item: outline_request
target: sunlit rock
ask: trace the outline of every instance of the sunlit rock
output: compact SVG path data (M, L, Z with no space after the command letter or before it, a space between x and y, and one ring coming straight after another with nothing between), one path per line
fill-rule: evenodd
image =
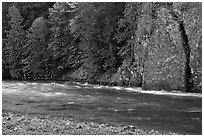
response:
M184 84L185 68L185 63L186 61L184 52L180 38L178 27L178 24L172 20L168 21L169 24L167 26L162 20L158 20L159 23L156 29L156 30L152 36L151 42L149 44L147 49L148 54L145 62L144 69L143 85L143 89L160 90L164 89L165 90L184 90L185 88ZM159 18L163 18L165 17L161 17Z

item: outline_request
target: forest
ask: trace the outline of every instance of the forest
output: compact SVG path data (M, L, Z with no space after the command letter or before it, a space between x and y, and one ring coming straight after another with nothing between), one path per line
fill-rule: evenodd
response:
M140 87L145 90L177 90L185 92L191 92L202 93L202 7L202 2L196 2L110 2L36 2L2 2L2 79L33 80L60 80L86 82L94 84L113 85Z

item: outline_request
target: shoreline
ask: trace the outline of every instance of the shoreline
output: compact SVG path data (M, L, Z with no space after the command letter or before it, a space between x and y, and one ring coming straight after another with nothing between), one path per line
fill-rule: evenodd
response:
M49 115L31 114L23 114L7 111L2 111L2 134L5 135L176 135L176 133L163 133L159 131L151 130L143 130L131 125L112 125L105 123L107 124L100 124L92 122L80 122L72 119L61 117L54 117Z
M93 88L108 88L118 90L123 90L127 92L135 92L147 94L160 95L180 96L184 96L195 97L202 98L202 92L200 93L196 93L184 92L177 90L169 90L171 91L163 90L153 90L155 89L149 90L145 90L141 88L143 87L138 87L125 85L123 86L112 84L111 83L107 84L97 82L93 83L91 81L91 83L86 81L82 81L76 80L77 81L67 80L25 80L1 80L4 81L9 81L26 82L31 82L31 83L35 82L40 83L38 82L47 83L56 83L65 84L69 83L78 85L83 86L91 86Z

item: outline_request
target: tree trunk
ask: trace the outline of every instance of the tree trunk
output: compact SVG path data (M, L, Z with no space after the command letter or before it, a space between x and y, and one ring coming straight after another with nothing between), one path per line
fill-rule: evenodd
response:
M111 42L110 41L109 46L110 57L110 61L113 57L113 51Z

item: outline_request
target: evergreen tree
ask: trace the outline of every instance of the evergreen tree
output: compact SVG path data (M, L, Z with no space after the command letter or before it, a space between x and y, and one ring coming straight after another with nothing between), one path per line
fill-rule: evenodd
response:
M123 12L125 5L125 3L110 3L104 2L106 3L101 3L98 5L96 19L96 23L94 26L96 30L97 34L98 45L99 45L103 63L102 65L104 70L106 70L110 68L114 68L118 67L120 63L120 59L117 54L118 52L119 47L116 40L114 39L114 35L116 34L118 26L118 20L123 16ZM113 8L114 10L114 11L112 10Z
M71 30L74 37L80 41L79 46L83 53L82 62L86 64L88 65L86 66L91 66L100 60L97 53L99 48L98 48L96 40L95 33L94 25L96 21L95 18L95 12L96 7L94 7L94 3L77 3L75 4L75 8L73 11L75 12L75 16L71 21Z
M7 2L2 2L2 38L6 38L7 32L5 31L10 29L10 27L9 23L10 17L8 15L9 8L13 6L11 5L14 3L10 2L9 3Z
M32 73L30 74L34 74L33 78L42 78L44 74L44 78L47 74L48 75L47 56L47 51L46 51L48 43L48 34L49 30L47 27L47 20L42 17L38 17L33 23L31 27L28 32L27 37L27 43L25 48L26 50L26 57L28 57L24 59L24 63L26 64L25 68L27 72L27 74Z
M63 70L61 69L67 68L69 69L76 66L78 64L77 61L78 56L77 53L77 46L74 41L73 36L71 35L69 23L71 19L72 19L74 14L71 12L71 8L69 4L64 2L62 3L58 3L54 4L53 8L50 8L49 13L50 11L49 18L49 24L51 27L52 34L51 35L51 39L48 47L51 52L51 56L50 58L52 59L54 68L52 69L55 70L55 74L57 70L58 69Z
M23 19L18 9L14 6L12 6L9 10L8 14L10 18L9 24L11 28L7 33L6 46L6 50L5 50L7 58L7 60L11 76L14 78L22 78L23 76L23 72L21 68L21 63L23 51L23 46L25 43L25 32L23 29L22 23Z
M39 17L44 17L46 19L48 18L49 12L49 8L51 8L53 6L54 2L14 2L13 5L15 5L19 10L21 14L24 19L23 21L24 29L28 30L31 26L35 19Z
M114 67L117 62L117 52L118 48L116 42L115 40L114 42L113 36L115 35L117 26L117 22L122 15L123 10L124 6L124 3L78 3L75 8L75 10L76 14L74 19L72 20L71 27L72 32L75 38L80 40L80 44L79 45L84 54L82 62L83 62L89 66L97 66L101 69L98 70L106 70L111 67ZM116 9L113 12L112 9Z
M137 42L137 36L139 32L137 32L139 28L140 18L142 17L142 11L143 5L146 3L126 3L125 5L124 14L123 18L122 18L118 21L118 25L119 25L117 29L118 30L117 33L114 38L117 39L118 43L121 45L120 50L118 53L124 60L122 65L121 68L121 69L128 70L130 71L133 79L139 83L141 82L141 78L143 74L143 69L144 57L146 52L144 47L142 46L141 46L140 42Z
M118 22L118 27L117 29L118 31L114 38L117 39L118 43L120 43L122 46L118 54L123 57L127 57L134 58L134 46L135 42L134 38L136 37L136 32L138 28L139 18L141 13L142 3L127 3L126 2L124 11L124 15Z
M8 55L8 50L7 52L6 46L5 39L2 39L2 79L7 79L11 78L9 68L9 63L7 59Z

